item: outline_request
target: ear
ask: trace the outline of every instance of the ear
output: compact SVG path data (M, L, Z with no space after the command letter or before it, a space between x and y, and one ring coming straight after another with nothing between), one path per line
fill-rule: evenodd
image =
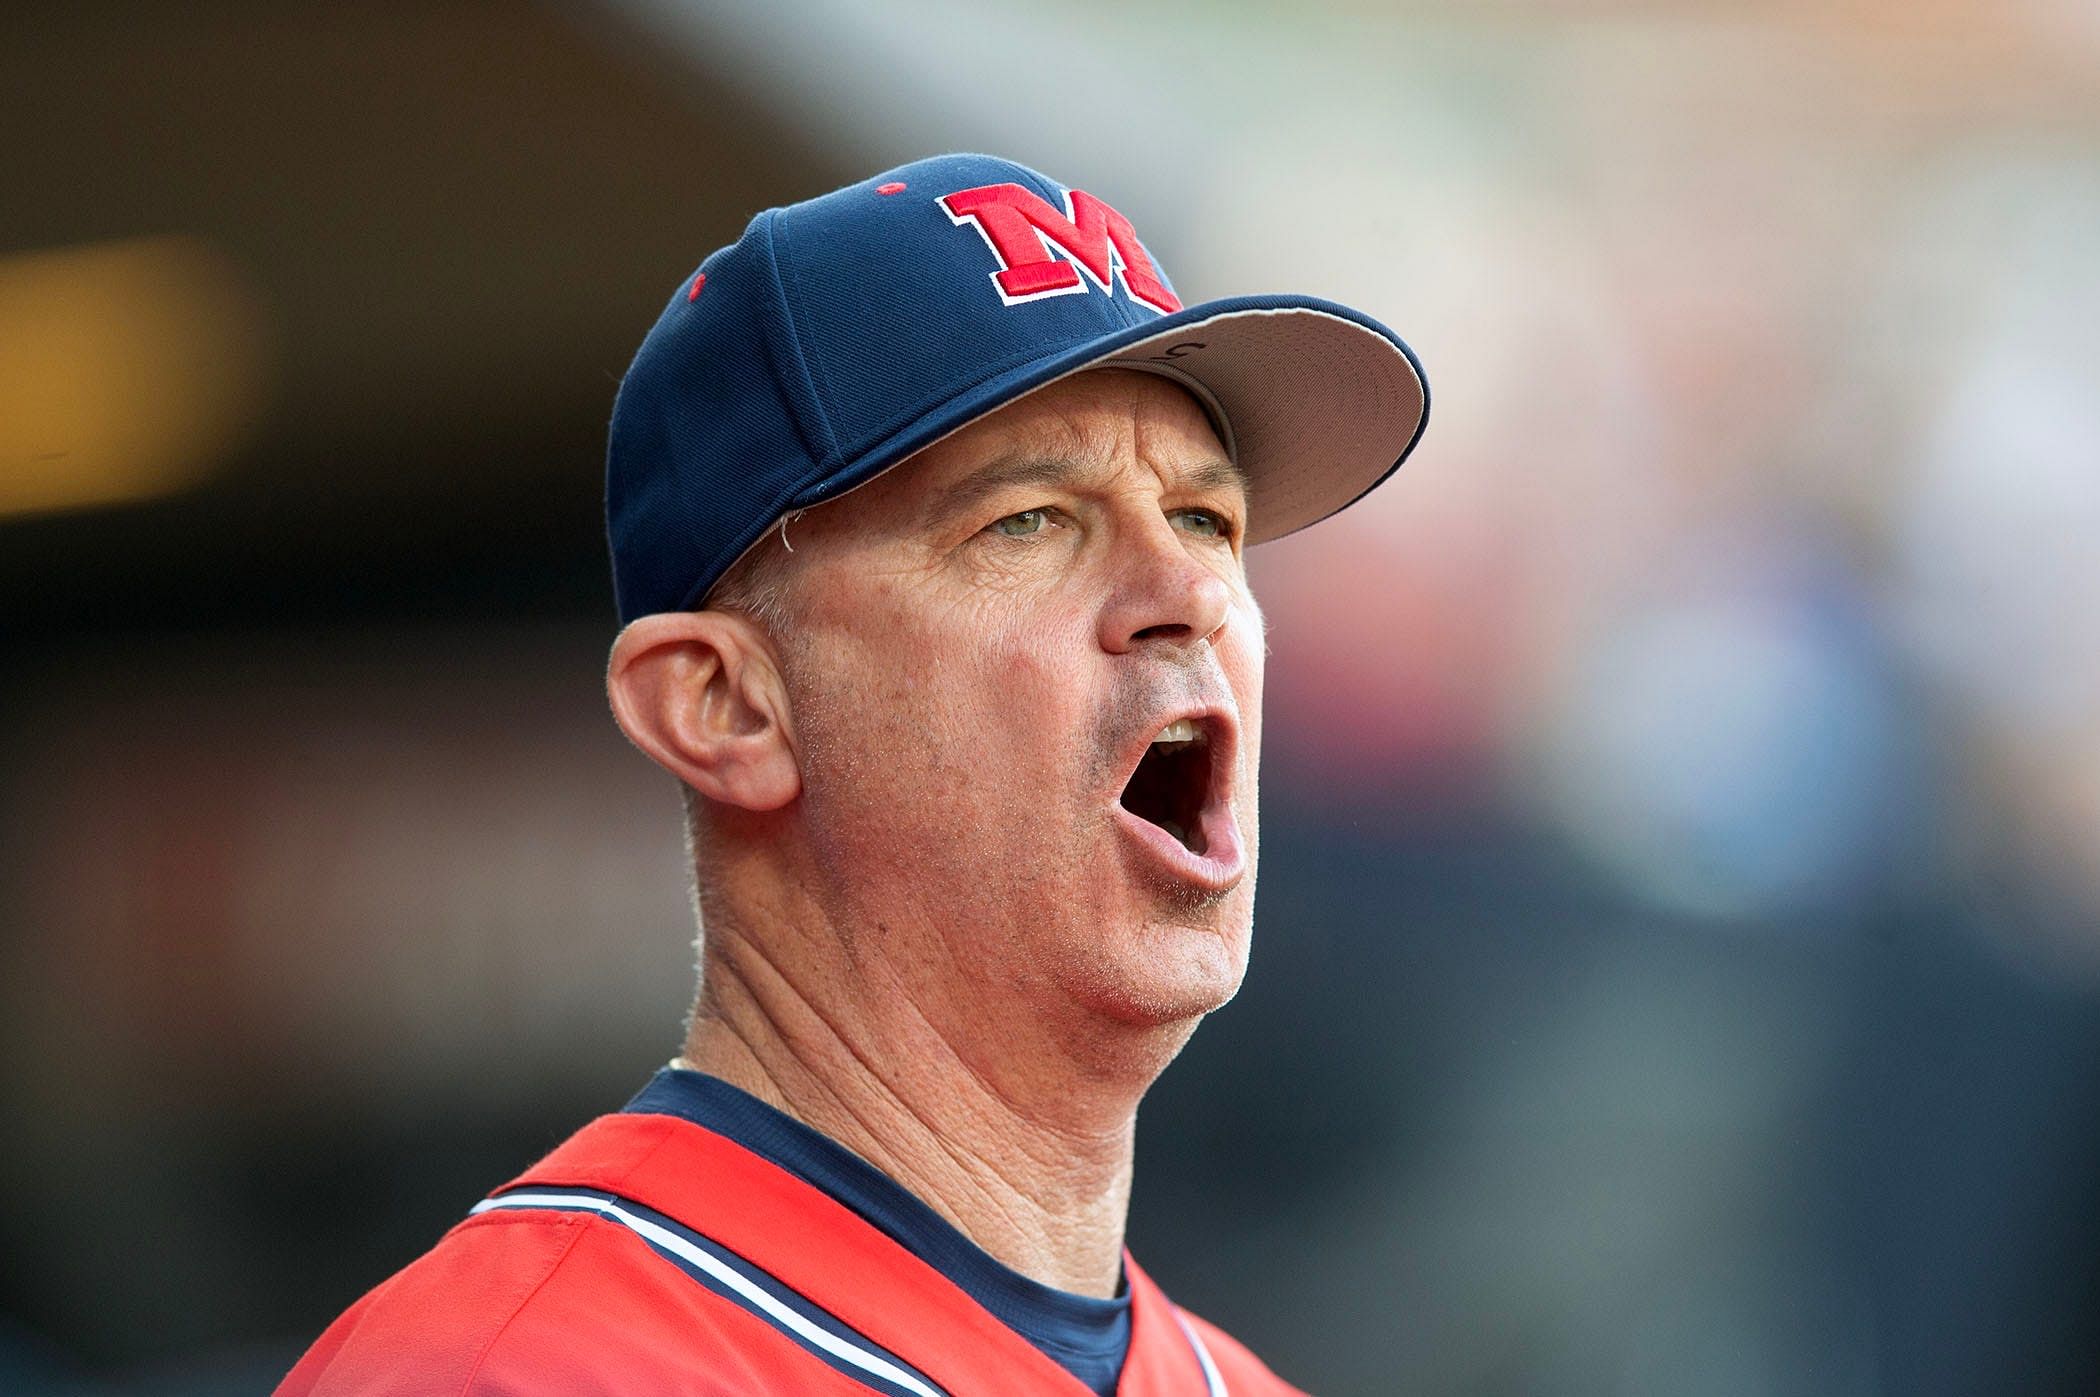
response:
M754 811L769 811L790 803L800 792L799 767L793 747L786 695L775 656L764 636L746 618L723 611L659 613L634 620L616 638L608 668L608 693L616 719L629 739L659 764L709 800Z

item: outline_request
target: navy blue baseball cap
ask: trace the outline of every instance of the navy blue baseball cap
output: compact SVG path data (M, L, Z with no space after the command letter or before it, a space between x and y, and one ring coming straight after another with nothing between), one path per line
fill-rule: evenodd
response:
M1249 484L1248 541L1275 539L1341 510L1389 475L1412 450L1428 418L1428 386L1416 356L1395 333L1366 314L1309 295L1231 297L1185 307L1128 220L1101 199L1007 160L963 153L920 160L802 203L759 213L736 243L711 254L674 294L625 375L613 409L606 482L607 525L620 620L699 606L719 578L782 517L841 495L1001 405L1074 372L1109 366L1146 370L1177 380L1202 403Z

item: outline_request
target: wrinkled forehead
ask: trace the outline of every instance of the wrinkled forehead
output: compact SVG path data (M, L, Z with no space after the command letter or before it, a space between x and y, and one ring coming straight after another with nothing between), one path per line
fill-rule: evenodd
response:
M1006 405L917 453L854 494L918 512L959 491L985 495L1008 483L1051 484L1056 478L1091 472L1110 472L1133 462L1153 469L1174 485L1245 492L1245 482L1209 406L1180 383L1159 374L1122 368L1101 368L1066 378Z
M727 572L708 603L748 606L752 595L776 593L790 574L847 560L831 543L937 532L939 524L1019 485L1082 486L1136 467L1156 476L1164 489L1208 497L1220 507L1247 509L1248 481L1229 451L1229 431L1221 431L1203 399L1166 375L1124 368L1094 368L1058 381L983 416L870 480L838 496L778 519Z

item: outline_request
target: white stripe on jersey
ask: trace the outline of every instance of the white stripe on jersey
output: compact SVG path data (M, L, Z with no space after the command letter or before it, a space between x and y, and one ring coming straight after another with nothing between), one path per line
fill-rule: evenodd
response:
M1222 1378L1210 1354L1192 1326L1188 1323L1177 1308L1175 1318L1195 1352L1203 1371L1210 1397L1227 1397L1227 1390Z
M778 1326L790 1330L806 1342L920 1397L945 1397L940 1392L881 1357L820 1328L705 1251L647 1219L636 1216L605 1199L567 1194L517 1192L488 1199L474 1205L473 1214L504 1208L532 1208L579 1209L598 1213L632 1230L653 1245L674 1254L728 1288ZM1213 1377L1212 1393L1223 1392Z

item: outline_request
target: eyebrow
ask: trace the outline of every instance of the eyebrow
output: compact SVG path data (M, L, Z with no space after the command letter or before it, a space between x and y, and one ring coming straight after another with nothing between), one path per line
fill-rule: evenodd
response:
M1021 486L1056 486L1096 469L1066 458L1022 456L996 460L936 494L929 511L933 517L947 517L970 511L1000 493ZM1245 499L1248 486L1246 474L1238 464L1225 458L1212 458L1181 469L1174 484L1179 488L1203 491L1234 489Z

